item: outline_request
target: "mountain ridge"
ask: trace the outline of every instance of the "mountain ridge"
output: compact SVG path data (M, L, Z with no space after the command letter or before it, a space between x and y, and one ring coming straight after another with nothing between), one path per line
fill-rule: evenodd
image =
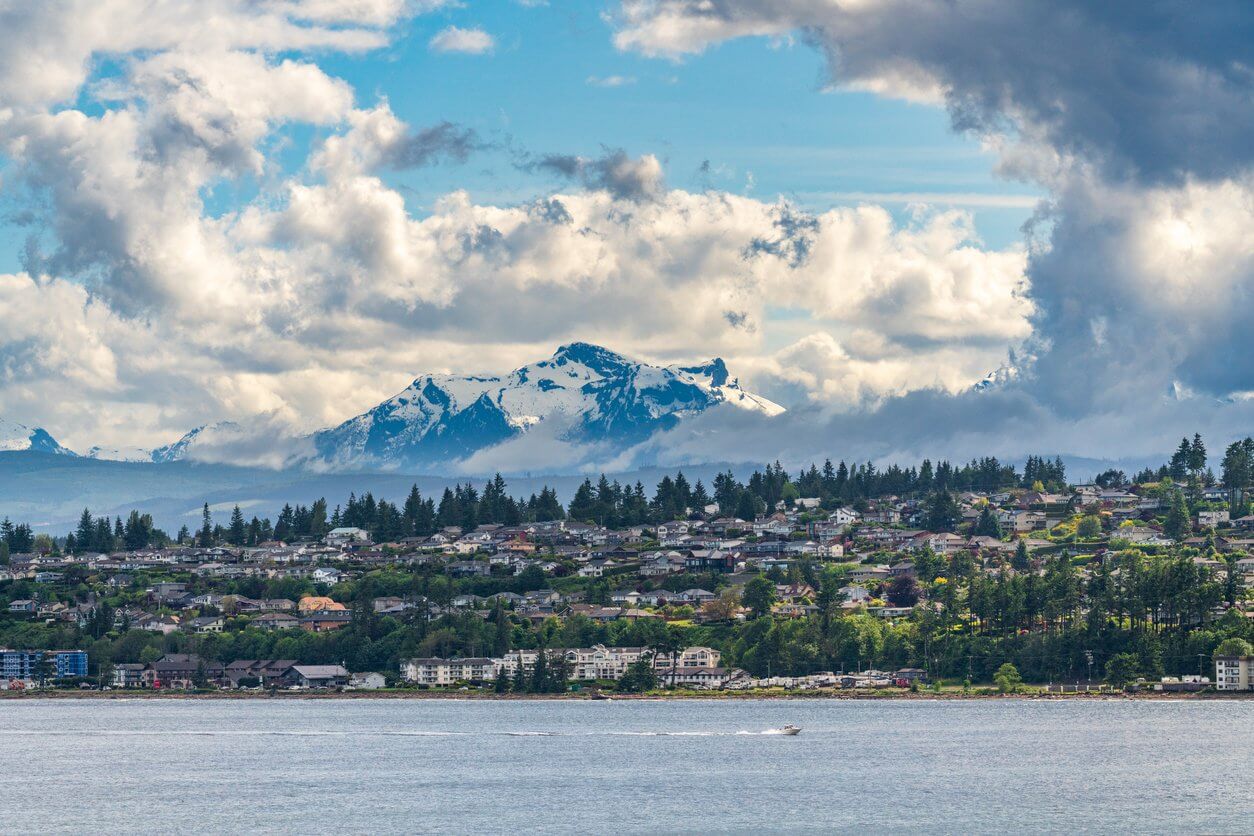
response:
M772 418L786 411L780 405L743 389L720 357L694 365L658 366L636 360L599 345L579 341L561 345L551 357L521 366L504 375L420 375L400 393L339 424L294 440L290 465L320 467L432 468L462 461L491 448L523 437L540 427L559 447L591 447L602 453L622 451L676 425L684 419L712 409L739 408ZM175 442L150 449L91 447L82 457L100 460L161 463L208 458L225 462L233 445L263 437L262 431L226 421L195 427ZM0 423L0 449L30 449L76 456L44 431L10 423ZM11 435L10 447L2 446Z
M528 364L501 376L424 375L417 378L406 389L372 409L312 437L319 457L328 461L349 460L398 465L428 465L474 453L520 437L544 423L561 425L555 434L559 442L574 445L597 445L624 449L676 424L685 417L727 404L771 416L783 413L783 407L741 389L719 358L697 366L652 366L590 343L576 342L561 346L550 358Z

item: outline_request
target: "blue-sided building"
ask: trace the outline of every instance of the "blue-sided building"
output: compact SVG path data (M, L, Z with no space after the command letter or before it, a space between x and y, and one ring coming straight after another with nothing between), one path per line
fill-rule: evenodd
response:
M88 676L87 652L79 650L58 650L54 651L34 650L10 650L0 649L0 680L20 679L25 680L35 680L39 677L41 661L46 654L52 663L45 673L55 679Z

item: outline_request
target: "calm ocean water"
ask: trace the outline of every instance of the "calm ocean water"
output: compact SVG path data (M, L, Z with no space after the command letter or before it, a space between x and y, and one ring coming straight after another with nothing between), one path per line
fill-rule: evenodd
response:
M252 832L345 833L433 831L495 833L917 831L960 833L1024 831L1254 832L1254 701L1167 702L1163 701L814 701L498 702L439 700L371 701L31 701L0 701L0 832ZM764 733L788 722L804 727L797 738Z

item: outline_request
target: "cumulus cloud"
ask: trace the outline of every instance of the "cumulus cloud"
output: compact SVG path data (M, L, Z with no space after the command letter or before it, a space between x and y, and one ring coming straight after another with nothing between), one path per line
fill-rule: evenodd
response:
M418 168L444 161L465 163L472 153L488 147L474 130L449 122L443 122L415 131L393 114L387 102L383 101L371 109L353 111L347 114L348 131L328 137L312 157L311 164L315 170L331 173L337 177L384 168L398 170Z
M1196 4L1173 0L1112 2L1008 0L884 0L845 2L822 0L622 0L615 43L621 48L672 56L701 51L713 43L749 35L775 36L799 30L828 54L836 82L870 84L887 94L901 88L906 98L926 87L944 96L958 126L1000 133L1009 121L1052 148L1084 159L1114 175L1177 183L1190 174L1219 178L1249 163L1254 111L1250 107L1250 9L1240 0L1212 3L1199 13Z
M750 376L799 384L802 398L828 395L846 404L936 382L945 352L864 381L856 361L882 351L900 353L916 342L946 346L975 377L1001 358L1005 343L1025 336L1031 308L1023 299L1022 252L986 252L969 243L969 217L941 212L900 229L885 211L867 207L833 210L808 219L810 255L804 262L765 251L749 254L753 242L779 233L780 218L798 213L790 206L713 193L664 192L645 204L602 190L558 194L521 207L478 205L462 192L444 197L425 218L409 217L399 194L357 166L324 162L321 182L287 184L283 200L257 202L227 219L202 220L199 227L237 278L230 314L176 297L164 303L161 317L128 318L75 283L10 276L29 298L13 304L36 309L53 306L73 320L62 327L0 343L0 356L26 358L3 393L5 407L69 430L70 443L99 438L98 414L125 399L132 414L128 443L200 423L208 416L268 413L305 429L341 419L392 393L419 371L465 371L464 347L475 344L481 368L500 369L547 354L555 342L593 333L610 345L664 359L725 353ZM839 359L800 349L766 363L753 362L773 305L804 306L858 351L843 369ZM92 398L47 413L47 403L72 372L93 380ZM59 367L42 362L74 351ZM203 272L209 266L182 264L181 270ZM648 316L623 316L623 311L649 311Z
M5 47L0 50L0 101L13 108L39 107L70 100L88 79L93 56L135 54L148 51L181 51L261 50L272 53L288 50L332 49L358 52L377 48L387 43L386 28L408 15L406 0L316 0L304 3L287 0L171 0L159 4L130 0L50 0L38 3L14 1L0 3L0 31L5 32Z
M455 26L449 26L438 33L430 39L429 45L432 50L443 53L458 53L478 55L490 52L495 48L496 43L494 38L482 29L474 28L466 29Z
M742 415L711 415L617 461L810 456L840 441L885 456L914 432L919 449L994 435L1008 444L1051 437L1075 452L1057 427L1086 427L1085 444L1119 440L1128 401L1142 409L1154 438L1181 434L1174 422L1198 399L1254 389L1249 357L1236 350L1249 325L1251 181L1236 161L1219 175L1176 148L1173 161L1157 158L1146 126L1069 128L1075 116L1032 103L1026 73L1010 69L1001 93L968 80L997 68L995 22L1013 23L990 3L968 3L983 40L962 67L947 4L918 5L937 33L893 33L916 6L902 2L628 2L619 16L620 46L675 55L739 34L779 35L797 30L830 53L837 80L889 93L944 99L957 121L1000 150L1002 172L1041 184L1050 192L1025 246L993 250L979 242L969 212L921 209L900 220L874 204L809 213L785 201L668 188L660 159L607 148L600 156L539 155L518 164L561 179L557 192L521 205L494 205L458 191L428 200L417 215L386 172L466 159L485 144L474 131L451 123L410 126L383 100L368 102L317 64L313 51L373 49L404 16L452 4L348 0L156 4L142 27L131 3L2 4L0 22L16 33L0 52L0 143L32 237L24 274L0 276L0 304L19 312L0 334L0 413L47 427L70 445L153 445L213 419L264 419L267 437L284 438L339 421L393 394L420 372L500 371L549 354L555 343L591 336L617 349L662 362L723 355L745 384L795 408L771 430ZM975 397L961 393L1022 344L1039 360L1024 384ZM285 125L317 127L309 156L294 172L276 166L274 147ZM1238 75L1200 58L1195 72L1216 74L1212 90L1180 82L1155 96L1210 95L1220 112ZM1060 110L1103 102L1106 93L1076 91L1052 55L1038 55L1045 80L1057 75ZM204 195L230 181L256 185L237 205L211 213ZM497 453L520 468L557 453L539 439ZM1217 127L1215 158L1239 158L1240 119ZM91 63L100 54L116 58L117 72L93 79ZM1151 114L1165 131L1176 119L1156 103ZM1095 25L1116 26L1093 11L1075 12ZM1168 391L1194 391L1194 401L1166 401ZM231 442L220 455L260 454ZM574 451L585 466L601 452Z
M1254 13L1246 3L1116 2L1009 0L856 0L622 0L614 17L619 48L675 59L737 37L797 34L827 55L832 84L947 106L955 129L976 134L1000 155L999 174L1040 184L1051 194L1028 227L1032 366L1017 385L1055 421L1076 422L1132 413L1183 395L1197 415L1224 414L1236 432L1247 417L1226 405L1253 383L1247 336L1254 325L1254 264L1248 232L1254 200L1254 122L1250 42ZM808 237L803 229L764 239L755 249L793 259L808 257ZM821 335L802 343L810 355L837 359L846 369L849 341ZM809 385L818 371L795 368L788 356L776 355L777 376ZM875 360L884 384L892 379L890 359Z

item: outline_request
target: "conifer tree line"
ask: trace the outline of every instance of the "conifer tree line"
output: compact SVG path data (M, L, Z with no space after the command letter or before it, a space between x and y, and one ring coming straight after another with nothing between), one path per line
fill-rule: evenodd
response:
M225 525L215 520L207 503L203 508L201 525L193 535L185 525L173 539L154 526L151 516L134 510L125 518L94 517L85 509L76 529L65 539L67 552L100 552L165 546L172 542L205 547L215 545L249 546L273 540L290 541L319 538L335 527L355 527L368 531L375 542L392 542L408 537L425 537L452 525L467 530L489 523L511 525L567 519L614 528L661 523L708 511L749 521L783 504L788 506L801 497L818 499L827 511L846 504L861 509L866 501L892 495L926 500L927 527L939 531L952 530L959 520L959 509L951 493L970 490L990 492L1015 488L1061 491L1067 486L1066 468L1061 459L1030 455L1021 470L994 457L981 457L958 467L944 460L907 467L826 461L791 474L777 461L741 480L730 470L717 474L708 488L701 480L691 483L682 471L663 477L650 495L641 481L625 485L602 474L597 481L587 478L577 487L567 508L559 501L556 489L547 486L526 498L511 496L505 479L499 473L479 488L469 482L444 489L438 500L423 495L416 484L400 505L366 492L330 509L323 497L306 506L285 504L275 522L254 516L247 520L239 506L233 508ZM1097 485L1110 488L1171 479L1197 488L1218 484L1230 492L1233 516L1248 515L1254 477L1254 438L1235 441L1226 448L1219 480L1208 468L1206 447L1199 433L1183 439L1170 460L1157 469L1145 468L1130 481L1122 471L1111 469L1097 476ZM11 552L29 551L34 540L29 525L0 523L0 539ZM988 513L977 522L975 533L994 537L1002 535L994 517ZM1171 511L1187 521L1188 507L1173 494Z
M0 542L8 554L14 553L27 552L32 549L34 542L34 535L30 526L25 523L13 523L6 516L0 523Z

